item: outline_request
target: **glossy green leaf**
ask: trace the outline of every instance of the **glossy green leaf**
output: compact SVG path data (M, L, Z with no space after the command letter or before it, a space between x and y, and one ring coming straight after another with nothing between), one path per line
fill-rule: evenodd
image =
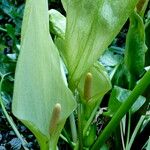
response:
M150 32L150 19L145 25L145 30L146 40L146 44L148 47L149 50L150 48L150 36L149 38Z
M147 47L145 43L145 37L144 24L141 17L135 12L134 11L130 17L130 25L129 30L127 36L126 42L125 59L125 63L127 67L131 74L132 74L137 77L142 73L144 68L145 62L145 53L147 49Z
M108 105L108 112L105 113L105 115L113 116L117 111L121 105L129 96L131 92L132 91L130 91L126 89L121 88L116 86L115 85L111 93ZM132 105L131 109L131 113L134 113L135 112L145 103L146 99L145 97L141 96L139 96L135 103Z
M16 70L15 79L15 83L12 108L14 115L22 121L35 135L39 143L42 150L55 149L59 135L67 117L68 117L75 108L76 104L73 97L71 91L67 88L66 84L63 79L64 75L60 65L60 58L57 50L49 34L49 30L48 6L47 0L27 0L24 15L24 20L23 22L22 33L21 50L18 61ZM54 132L50 135L49 131L50 121L52 116L52 112L54 107L56 103L61 103L61 112L59 120Z
M100 58L100 62L103 64L106 69L108 73L111 80L114 79L114 78L117 73L121 63L123 62L123 59L124 49L116 46L112 46L108 48L103 54ZM112 80L115 81L116 83L116 80Z
M121 55L117 55L115 54L110 50L106 50L104 54L102 56L100 60L103 65L104 63L104 66L114 67L120 63L122 62L123 58Z
M150 19L145 25L145 32L146 40L146 44L148 48L148 49L146 53L146 64L147 66L150 65L150 58L149 60L150 56Z
M67 15L67 22L65 38L65 47L62 52L66 61L66 64L69 71L69 75L70 87L75 88L74 86L78 84L82 75L93 65L108 46L120 30L123 25L126 21L128 17L133 10L138 0L112 0L114 1L106 0L94 0L96 1L90 0L62 0L63 3L66 9Z

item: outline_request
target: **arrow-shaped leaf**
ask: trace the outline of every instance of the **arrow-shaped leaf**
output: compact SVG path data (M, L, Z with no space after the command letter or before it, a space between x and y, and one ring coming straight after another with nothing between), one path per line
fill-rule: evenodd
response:
M73 97L71 92L67 87L62 77L62 73L60 67L60 60L59 55L55 46L49 34L49 28L48 7L47 0L27 0L24 14L24 18L22 30L22 35L21 50L18 61L15 78L15 83L13 101L12 109L15 116L21 120L35 135L39 143L42 150L55 149L59 135L64 124L66 119L74 109L76 105ZM50 126L51 119L55 106L61 106L61 110L59 120L55 121L56 126L53 130L49 129L53 126ZM50 135L49 130L54 131ZM57 102L61 105L56 105Z

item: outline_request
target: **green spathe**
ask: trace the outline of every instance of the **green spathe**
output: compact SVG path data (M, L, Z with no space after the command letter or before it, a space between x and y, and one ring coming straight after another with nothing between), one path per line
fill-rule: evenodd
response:
M57 141L66 119L71 113L75 108L76 104L74 100L73 96L71 92L67 87L62 77L62 73L60 63L60 58L57 50L49 34L49 28L48 7L47 0L27 0L24 15L24 20L23 22L22 33L21 50L18 61L15 77L15 83L13 101L12 108L14 115L18 118L34 133L37 138L41 148L41 150L52 149L56 148ZM49 127L53 109L56 103L60 103L61 107L61 111L59 120L54 133L50 137L49 132Z
M87 72L83 74L77 87L78 90L83 100L84 96L84 87L85 77L87 73L88 72L92 73L93 78L92 85L91 94L92 98L90 103L92 103L94 104L104 96L111 88L111 83L108 75L105 68L98 62L97 62L93 64L92 67L89 68ZM64 28L66 25L66 18L61 14L57 11L52 9L49 11L50 19L50 23L51 31L56 34L55 40L55 44L56 44L61 55L64 55L60 52L62 52L65 44L65 28ZM65 62L66 62L65 58L63 57ZM93 109L92 107L91 109Z
M76 88L74 86L78 84L82 75L92 66L112 41L117 34L118 33L130 14L133 10L138 0L93 0L62 0L65 9L67 14L67 22L65 38L65 47L62 52L64 58L70 75L69 80L72 88Z
M147 47L145 43L145 39L144 24L142 18L137 14L139 13L133 12L130 17L130 24L129 29L127 35L126 44L125 59L125 63L127 67L131 74L132 74L137 77L143 72L145 63L145 52L147 51ZM134 61L133 59L134 56Z

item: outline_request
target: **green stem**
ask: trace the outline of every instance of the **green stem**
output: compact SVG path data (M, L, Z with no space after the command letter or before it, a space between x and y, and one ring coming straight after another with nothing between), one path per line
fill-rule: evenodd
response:
M93 110L90 117L86 123L86 124L83 130L83 135L85 135L89 127L90 126L93 119L94 118L97 111L99 107L99 103L98 103Z
M137 99L145 90L150 83L150 70L145 73L145 74L139 82L135 87L128 98L127 99L120 107L116 113L114 115L111 120L100 135L98 136L97 140L92 147L91 150L96 150L100 148L109 137L116 128L118 125L123 116L128 112L131 107Z
M83 105L79 104L78 105L78 109L77 107L78 111L78 134L79 146L79 150L83 150L83 142L82 144L83 136L82 123L81 118L82 120L81 115L81 106Z
M69 142L69 139L63 135L61 134L60 133L60 138L70 145L71 148L73 149L75 147L75 143L71 142L71 139Z
M136 136L138 131L139 131L140 128L145 118L145 116L141 116L139 121L138 122L132 135L129 143L126 147L126 150L130 150Z
M15 125L14 121L13 120L8 114L3 103L3 101L1 95L1 90L3 81L5 76L9 74L11 73L9 73L3 76L2 77L0 83L0 104L2 108L4 114L9 123L14 131L16 135L20 140L24 149L26 150L30 150L25 146L27 146L27 142L23 139L18 130L16 126Z
M122 143L121 137L120 130L117 130L121 127L120 126L119 124L118 126L114 132L113 131L114 141L114 148L115 150L119 150Z
M75 120L74 113L72 113L69 117L71 131L72 139L74 143L77 143L78 136L77 135L77 129ZM78 103L78 96L75 92L70 80L69 79L68 86L69 88L72 92L73 93L75 94L75 98Z
M120 123L120 127L121 135L121 139L123 150L125 150L124 137L123 130L123 126L121 121Z
M69 144L72 148L72 150L75 145L76 144L72 142L66 130L64 128L62 131L65 137L63 138L63 136L61 136L64 140L69 143Z
M129 110L128 122L128 126L127 130L128 129L127 134L126 147L128 145L130 137L130 133L131 123L131 111Z
M69 117L70 124L72 137L73 142L76 143L77 141L77 130L75 120L73 112Z

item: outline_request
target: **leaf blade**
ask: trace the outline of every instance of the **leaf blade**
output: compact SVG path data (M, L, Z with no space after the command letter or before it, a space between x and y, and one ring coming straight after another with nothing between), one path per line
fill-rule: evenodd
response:
M23 123L29 127L31 131L35 134L40 144L42 149L49 147L49 140L51 146L55 147L60 133L66 119L75 108L76 104L71 91L67 87L63 80L61 71L60 66L60 60L58 52L49 34L48 13L48 7L47 0L29 0L26 2L25 17L22 29L22 35L21 50L18 61L15 78L15 85L14 90L12 110L14 114L18 118L23 121ZM50 137L49 132L49 124L53 109L56 103L60 103L62 108L59 122L56 128L56 133Z

